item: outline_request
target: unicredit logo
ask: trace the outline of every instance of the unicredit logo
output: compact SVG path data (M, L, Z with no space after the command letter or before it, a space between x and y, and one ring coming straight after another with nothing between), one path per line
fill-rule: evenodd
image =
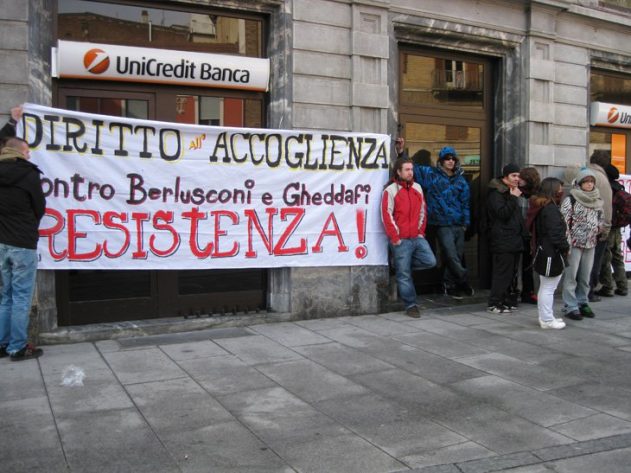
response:
M615 107L611 107L608 112L607 118L608 122L613 124L614 123L619 119L620 115L618 109Z
M85 68L91 73L96 74L101 74L108 70L110 64L110 60L108 54L104 51L100 49L95 48L91 49L85 53L83 60Z

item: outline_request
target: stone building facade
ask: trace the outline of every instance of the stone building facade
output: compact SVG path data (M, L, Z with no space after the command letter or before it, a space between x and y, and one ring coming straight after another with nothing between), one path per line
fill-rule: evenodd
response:
M178 0L158 3L140 0L127 2L139 7L191 10L257 15L264 24L264 55L272 61L270 89L265 98L265 126L269 128L293 128L402 134L414 151L455 140L467 153L473 179L488 180L507 162L536 166L543 175L561 175L566 166L585 163L592 147L609 146L609 127L602 132L589 121L593 99L631 106L631 2L591 0L363 0ZM56 43L57 0L0 1L0 111L5 114L14 103L29 102L55 106L58 80L51 77L51 49ZM379 312L388 296L389 270L385 267L273 268L267 270L266 305L269 310L303 318ZM39 273L36 304L41 332L53 332L58 326L58 291L54 271ZM415 86L407 66L432 67L433 84L429 92ZM615 85L594 91L594 74L600 74ZM628 174L631 167L626 146L621 165ZM477 274L482 282L488 268L481 262ZM474 69L484 75L481 85L470 73ZM404 97L419 97L419 103L408 104ZM483 250L472 246L471 254L483 256ZM479 107L470 107L467 101L479 99Z

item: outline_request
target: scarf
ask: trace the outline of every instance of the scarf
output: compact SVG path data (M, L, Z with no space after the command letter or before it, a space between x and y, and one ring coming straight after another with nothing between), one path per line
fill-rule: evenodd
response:
M7 146L3 148L2 149L0 153L0 161L15 161L18 159L25 159L23 155L17 150L13 148Z
M602 209L603 205L603 201L600 197L600 194L597 188L595 188L589 192L583 191L580 187L576 187L570 190L570 194L575 198L575 200L582 204L584 207L598 210Z

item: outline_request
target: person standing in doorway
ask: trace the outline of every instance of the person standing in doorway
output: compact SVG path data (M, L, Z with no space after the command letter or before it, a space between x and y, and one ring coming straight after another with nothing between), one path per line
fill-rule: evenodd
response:
M517 308L517 302L511 299L510 290L514 275L518 269L519 259L524 247L525 223L520 210L519 199L521 192L518 186L520 169L517 164L511 163L504 166L501 177L493 179L489 184L489 190L487 198L487 233L492 262L491 288L487 311L491 313L500 314L510 313Z
M23 139L12 137L7 139L0 153L0 269L3 285L0 306L0 357L10 356L11 361L20 361L41 356L43 351L27 343L30 310L37 269L37 256L38 228L45 211L45 201L40 181L41 172L37 166L29 162L30 154L29 146Z
M416 319L420 317L420 313L417 303L417 297L412 276L412 271L433 268L436 264L435 257L425 237L426 219L426 206L422 188L418 183L414 182L413 165L411 159L399 158L395 161L393 180L383 191L381 205L381 216L385 231L389 241L389 246L393 259L397 283L398 293L405 306L405 314Z
M439 151L438 160L435 166L414 164L414 180L420 184L426 195L428 214L428 225L434 227L440 250L440 258L443 268L443 285L445 293L455 299L461 299L465 296L474 296L474 290L469 283L467 270L464 259L464 250L465 232L470 223L470 188L460 164L456 150L450 146L445 146ZM402 137L395 140L395 146L398 153L403 153L404 142Z

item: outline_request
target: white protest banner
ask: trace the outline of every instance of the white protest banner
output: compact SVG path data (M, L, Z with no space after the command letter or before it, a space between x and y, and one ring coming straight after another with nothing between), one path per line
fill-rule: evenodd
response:
M388 175L390 139L387 135L286 130L227 128L188 125L88 114L26 104L19 130L31 147L32 161L43 170L42 185L47 201L46 214L40 225L40 269L192 269L303 266L387 265L387 245L379 213L380 196Z

